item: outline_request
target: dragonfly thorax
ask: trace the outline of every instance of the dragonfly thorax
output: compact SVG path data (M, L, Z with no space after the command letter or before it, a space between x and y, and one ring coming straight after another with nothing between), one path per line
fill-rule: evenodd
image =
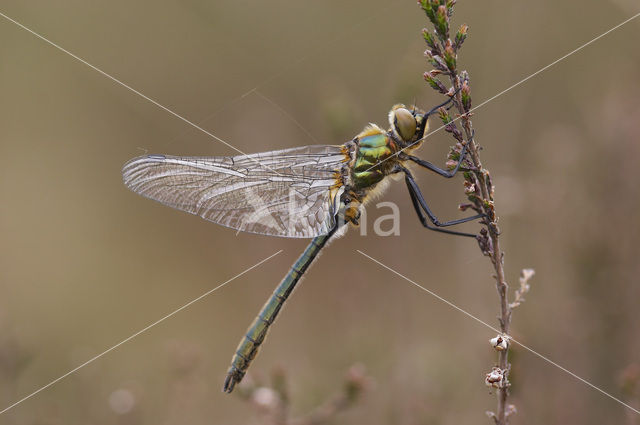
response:
M398 153L402 150L414 149L419 146L419 142L427 128L427 117L425 113L413 107L411 111L403 105L399 104L393 107L389 114L390 129L386 131L373 124L368 126L350 142L355 145L352 154L352 160L349 165L349 175L343 196L342 203L350 206L345 209L345 219L357 224L359 213L359 207L371 193L388 175L392 173L400 159Z
M354 189L371 189L388 175L399 160L397 153L402 150L413 149L419 146L419 141L427 127L427 119L425 113L414 108L410 111L404 105L398 104L393 107L389 114L390 129L386 132L377 126L372 124L367 127L353 139L357 147L355 154L355 160L352 166L352 176Z

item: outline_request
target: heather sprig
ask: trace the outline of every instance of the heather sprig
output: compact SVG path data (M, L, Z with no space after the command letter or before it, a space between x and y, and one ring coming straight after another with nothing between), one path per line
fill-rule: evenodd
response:
M484 255L490 258L495 272L494 276L500 303L499 321L501 334L490 340L492 347L497 351L498 361L487 374L484 383L497 391L498 403L496 412L487 412L497 425L507 425L510 416L516 412L515 406L507 403L511 384L509 380L510 365L508 361L509 345L509 331L513 309L524 301L524 295L530 288L528 281L533 274L532 270L523 270L519 288L514 295L515 301L509 304L508 295L508 287L504 270L504 252L500 249L499 237L500 233L494 199L494 187L489 171L482 167L479 154L480 149L475 137L472 121L472 103L470 79L467 71L459 71L458 55L467 38L469 27L463 23L450 39L451 19L456 0L421 0L417 2L430 22L432 27L422 29L422 35L427 47L424 55L433 69L424 73L423 77L430 87L442 95L450 97L457 113L455 119L445 108L440 108L438 115L446 132L450 133L457 142L451 148L446 165L449 170L454 169L460 161L464 161L461 165L464 178L464 192L469 202L458 207L462 210L472 209L485 217L482 221L484 226L477 237L480 249ZM467 152L465 158L460 158L464 147Z

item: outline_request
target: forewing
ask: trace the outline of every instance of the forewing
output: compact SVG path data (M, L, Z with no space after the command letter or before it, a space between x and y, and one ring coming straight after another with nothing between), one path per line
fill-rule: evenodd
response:
M315 145L263 153L230 157L183 157L159 155L151 155L135 158L124 165L123 172L124 183L134 192L172 207L198 215L207 220L241 231L284 237L309 238L328 233L334 224L340 187L340 172L348 158L341 146Z

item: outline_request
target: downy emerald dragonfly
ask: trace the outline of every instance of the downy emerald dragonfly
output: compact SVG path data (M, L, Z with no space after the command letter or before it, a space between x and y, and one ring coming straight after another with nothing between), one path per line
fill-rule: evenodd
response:
M283 305L312 262L329 240L344 233L348 224L357 225L362 207L374 190L380 190L391 175L402 173L418 218L425 228L451 234L472 237L476 235L450 230L446 227L482 218L478 215L441 223L428 206L412 174L404 164L411 162L447 178L454 176L464 161L467 145L463 146L455 169L445 170L410 154L421 145L427 131L429 116L448 103L450 99L427 112L399 104L394 106L389 113L390 128L386 131L374 124L368 126L350 141L340 145L312 145L248 155L225 157L186 157L163 155L148 155L134 158L123 166L123 181L132 191L171 207L198 215L205 219L236 230L272 236L313 239L288 272L248 329L237 348L223 386L223 391L230 393L242 379Z

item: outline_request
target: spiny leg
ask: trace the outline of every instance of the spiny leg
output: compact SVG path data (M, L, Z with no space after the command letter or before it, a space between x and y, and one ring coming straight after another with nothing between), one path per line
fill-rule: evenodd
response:
M419 203L413 191L409 188L409 193L415 210L417 214L422 225L426 228L430 230L449 234L463 236L472 237L476 237L476 235L467 233L454 231L440 228L429 225L427 218L422 211Z
M428 206L413 176L409 170L400 166L399 171L405 172L405 181L411 197L414 207L423 226L431 230L464 236L475 237L475 235L466 233L453 231L439 228L460 224L484 217L484 214L478 214L474 216L444 222L440 222L438 219ZM435 227L430 226L426 219L428 217ZM426 213L426 218L424 213Z
M409 189L416 197L418 202L433 224L438 227L445 227L460 224L484 217L484 214L478 214L473 216L444 222L440 222L438 219L428 206L413 176L409 170L405 168L405 181Z

